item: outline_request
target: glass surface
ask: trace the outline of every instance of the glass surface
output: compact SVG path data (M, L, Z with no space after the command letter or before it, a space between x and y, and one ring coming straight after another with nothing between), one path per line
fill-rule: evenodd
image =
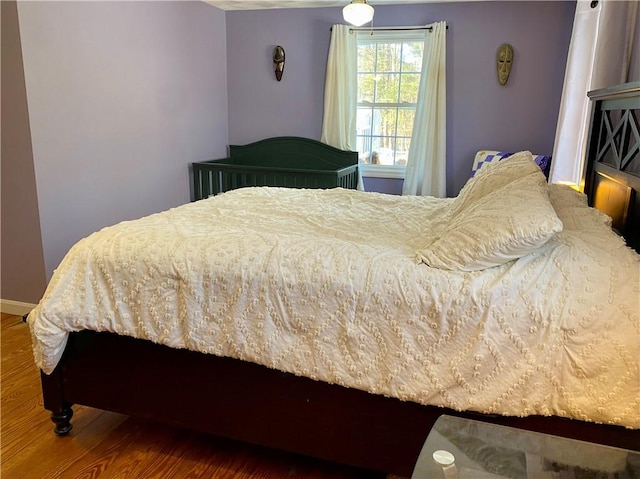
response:
M374 99L375 78L375 74L371 73L358 73L358 103L373 103Z
M574 440L466 419L443 415L437 420L427 438L417 462L411 479L632 479L640 477L640 454L636 452Z
M424 42L407 42L403 45L402 68L402 72L420 72L422 68L422 61Z
M418 93L421 73L403 73L400 78L400 82L399 103L408 103L413 104L417 103L418 97Z
M360 162L371 165L398 166L407 165L408 150L412 133L421 74L423 50L424 43L421 36L418 40L414 32L396 32L392 34L363 35L358 37L357 66L358 95L357 126L356 136Z
M399 74L390 73L388 74L378 74L375 88L375 103L397 103L399 94L400 76Z
M415 109L403 108L398 109L398 126L397 135L400 136L411 138L415 115Z
M376 44L369 42L358 42L357 51L357 59L358 63L357 64L358 72L375 72L376 54Z
M400 68L402 47L402 43L378 43L377 58L377 71L382 72L398 72Z

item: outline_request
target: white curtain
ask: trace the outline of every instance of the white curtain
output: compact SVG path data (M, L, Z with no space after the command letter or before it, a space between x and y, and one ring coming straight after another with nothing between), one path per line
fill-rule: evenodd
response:
M326 72L324 107L321 141L337 148L350 151L356 151L356 121L357 99L357 43L355 34L350 33L350 27L346 25L333 25Z
M587 91L612 86L627 81L638 2L632 1L601 0L595 8L591 8L591 0L577 0L572 36L570 44L551 167L550 182L555 183L561 182L579 185L581 181L590 119L590 102L587 96Z
M422 72L413 129L402 194L444 197L446 193L446 22L439 22L432 25L432 31L426 30L424 47Z
M357 44L356 35L350 32L351 27L344 25L333 25L326 72L324 106L321 140L322 142L340 149L350 151L356 151L357 79ZM363 181L359 172L358 189L363 190Z

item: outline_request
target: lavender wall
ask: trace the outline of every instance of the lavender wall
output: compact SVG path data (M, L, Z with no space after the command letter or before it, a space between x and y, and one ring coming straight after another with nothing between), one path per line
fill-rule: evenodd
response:
M34 303L40 298L46 283L38 210L37 197L27 106L18 23L17 5L15 1L1 1L1 68L2 72L1 91L2 100L1 117L2 128L1 133L1 248L1 298L24 303Z
M337 22L338 8L305 9L228 11L226 15L227 29L227 60L229 119L229 140L231 144L242 144L272 136L285 135L304 136L320 140L325 76L325 67L329 45L331 25ZM286 55L285 69L280 83L275 79L272 56L275 45L283 45Z
M415 5L376 6L375 26L424 24L444 19L449 25L447 37L447 131L447 187L449 195L456 195L468 177L475 152L480 149L530 149L536 153L551 154L576 2L501 1L497 2L458 2ZM332 24L343 22L340 8L227 11L228 98L229 102L229 142L240 144L276 135L298 135L319 139L321 130L325 68ZM503 42L512 43L516 57L509 83L504 88L498 85L495 69L495 53ZM287 61L283 79L279 84L275 79L270 59L272 49L278 43L286 49ZM397 192L399 181L367 180L366 185L375 187L378 191Z
M18 6L42 238L46 273L48 277L74 242L104 226L169 208L190 201L189 163L226 154L227 134L227 108L225 12L202 2L21 2Z
M634 33L635 35L632 44L632 53L630 61L630 66L628 78L628 81L640 81L640 13L639 11L636 20Z

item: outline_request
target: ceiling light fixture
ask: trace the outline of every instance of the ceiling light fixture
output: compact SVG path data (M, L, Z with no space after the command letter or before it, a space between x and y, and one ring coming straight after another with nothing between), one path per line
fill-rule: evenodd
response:
M350 4L346 5L343 9L343 17L345 21L355 26L361 26L372 21L374 14L374 8L368 4L366 0L352 0Z

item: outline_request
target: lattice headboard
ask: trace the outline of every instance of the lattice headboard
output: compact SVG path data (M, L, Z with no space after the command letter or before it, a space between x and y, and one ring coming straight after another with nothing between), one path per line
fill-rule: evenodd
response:
M605 89L597 90L587 93L593 104L584 181L585 189L591 205L603 211L613 218L613 226L627 240L627 244L640 252L640 82L632 82Z

